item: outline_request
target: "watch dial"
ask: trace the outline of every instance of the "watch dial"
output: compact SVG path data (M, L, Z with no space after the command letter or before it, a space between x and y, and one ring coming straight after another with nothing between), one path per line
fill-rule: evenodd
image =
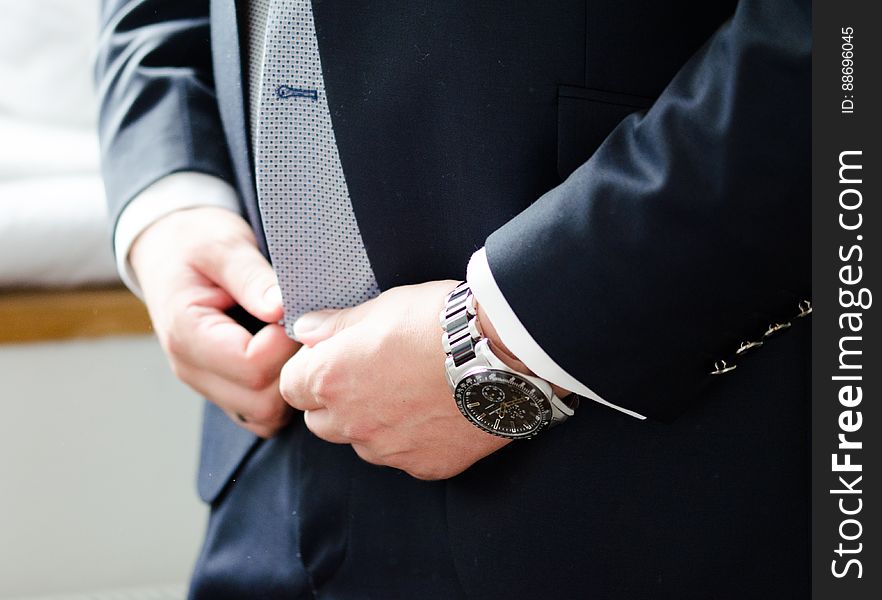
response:
M551 417L551 409L550 404L541 390L528 381L514 374L498 370L482 369L463 378L457 386L455 395L458 406L464 415L484 430L504 437L515 438L531 437L547 425Z

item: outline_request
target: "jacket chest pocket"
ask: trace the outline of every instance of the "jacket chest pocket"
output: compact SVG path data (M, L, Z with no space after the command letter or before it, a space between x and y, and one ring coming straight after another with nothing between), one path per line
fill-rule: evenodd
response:
M621 121L632 113L644 111L651 106L653 99L644 97L571 86L558 86L558 126L557 171L562 180L567 178L571 173L589 159L606 138Z

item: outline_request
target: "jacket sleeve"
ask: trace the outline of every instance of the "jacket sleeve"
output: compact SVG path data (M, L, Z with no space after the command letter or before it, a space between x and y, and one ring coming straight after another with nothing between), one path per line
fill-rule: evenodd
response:
M489 237L485 246L491 271L514 312L537 342L567 372L612 403L650 417L669 420L686 409L706 386L739 374L710 375L718 359L734 365L735 351L743 341L760 341L770 325L790 320L810 291L810 7L806 1L741 0L733 16L678 73L648 111L626 117L582 167ZM746 360L762 360L761 350Z
M104 179L112 222L116 222L127 203L149 185L167 175L182 171L197 171L232 181L228 152L223 135L215 96L211 62L208 0L105 0L102 10L102 29L96 64L96 75L100 100L99 131Z

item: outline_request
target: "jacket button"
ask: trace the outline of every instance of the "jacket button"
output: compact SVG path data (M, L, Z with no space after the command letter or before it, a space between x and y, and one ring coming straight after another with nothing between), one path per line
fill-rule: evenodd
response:
M742 342L736 352L736 355L743 355L748 352L754 349L761 347L764 343L761 341L746 341Z
M712 375L719 375L735 370L737 367L737 365L728 365L725 360L721 360L714 363L714 370L709 373Z
M766 339L778 334L792 326L790 322L785 322L783 323L777 323L769 325L767 331L763 334L763 338Z

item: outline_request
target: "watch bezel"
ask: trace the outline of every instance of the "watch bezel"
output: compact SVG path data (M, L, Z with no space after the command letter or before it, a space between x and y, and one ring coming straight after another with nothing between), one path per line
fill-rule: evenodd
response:
M459 380L456 385L453 394L457 407L463 416L471 423L482 430L496 436L508 439L529 439L538 435L550 427L553 417L553 407L550 398L541 388L522 375L513 371L483 367L476 367L467 371ZM542 401L540 407L540 424L533 429L522 434L513 434L496 430L474 418L465 406L465 393L473 386L471 382L476 376L485 374L499 374L509 379L513 379L536 392L529 395L541 397Z

